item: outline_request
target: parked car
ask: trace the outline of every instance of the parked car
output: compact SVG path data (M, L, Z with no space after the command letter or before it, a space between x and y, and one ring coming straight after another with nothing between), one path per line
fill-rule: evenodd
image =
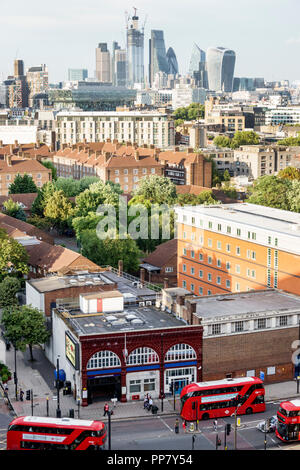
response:
M266 422L267 420L259 422L256 427L258 429L263 432L274 432L276 428L277 420L277 416L275 415L269 418L269 425L265 431Z

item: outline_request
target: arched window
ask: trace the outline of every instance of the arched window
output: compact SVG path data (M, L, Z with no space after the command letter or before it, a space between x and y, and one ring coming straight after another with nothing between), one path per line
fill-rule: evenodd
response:
M165 358L165 362L169 362L181 360L187 360L196 359L196 353L194 349L190 346L189 345L184 343L180 343L175 345L170 348L166 354Z
M97 369L108 368L117 366L121 366L121 362L118 356L113 352L108 350L103 350L105 351L100 351L94 354L88 362L87 367L87 369Z
M138 348L133 351L132 352L129 356L127 360L127 364L135 365L137 364L141 364L158 363L159 359L157 354L153 349L146 347L142 347L144 348Z

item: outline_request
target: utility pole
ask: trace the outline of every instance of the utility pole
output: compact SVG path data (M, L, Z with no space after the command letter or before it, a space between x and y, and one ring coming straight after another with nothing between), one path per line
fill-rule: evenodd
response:
M236 400L236 404L235 413L235 421L234 438L234 448L236 451L237 447L237 412L238 408L240 405L241 398L240 395L237 395Z
M57 418L61 418L60 401L60 389L59 384L59 356L57 359L56 382L57 392L57 405L56 416Z
M14 375L15 391L15 398L17 402L18 400L18 395L17 386L18 382L17 373L17 362L16 353L17 349L15 343L14 345L14 354L15 370Z
M111 412L112 411L108 410L108 439L108 450L111 450Z

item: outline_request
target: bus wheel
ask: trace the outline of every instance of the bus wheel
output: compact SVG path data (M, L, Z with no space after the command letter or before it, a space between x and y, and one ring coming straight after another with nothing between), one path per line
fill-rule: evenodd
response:
M248 408L247 407L246 412L247 415L252 414L253 411L252 408Z
M202 416L202 420L206 420L209 419L209 414L208 413L204 413Z

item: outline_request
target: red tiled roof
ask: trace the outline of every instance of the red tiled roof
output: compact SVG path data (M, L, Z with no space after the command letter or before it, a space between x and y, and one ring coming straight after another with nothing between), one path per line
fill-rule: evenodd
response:
M161 267L167 264L170 259L174 257L177 253L177 239L172 239L158 246L150 255L143 259L143 262L146 263L150 264L154 266Z

